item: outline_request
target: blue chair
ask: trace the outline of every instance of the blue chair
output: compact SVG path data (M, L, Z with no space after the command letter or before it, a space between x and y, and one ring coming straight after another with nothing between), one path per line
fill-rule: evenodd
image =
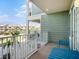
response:
M48 59L79 59L79 52L78 51L74 51L69 49L61 48L52 48L52 49L48 57Z
M59 41L59 45L62 45L69 46L69 39L60 39Z

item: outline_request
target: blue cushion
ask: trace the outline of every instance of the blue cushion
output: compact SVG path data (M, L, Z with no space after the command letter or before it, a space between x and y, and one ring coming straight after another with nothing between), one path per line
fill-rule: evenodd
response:
M59 45L64 45L69 46L69 39L60 39L59 41Z
M48 57L48 59L79 59L79 52L78 51L74 51L69 49L59 48L52 48L51 52Z

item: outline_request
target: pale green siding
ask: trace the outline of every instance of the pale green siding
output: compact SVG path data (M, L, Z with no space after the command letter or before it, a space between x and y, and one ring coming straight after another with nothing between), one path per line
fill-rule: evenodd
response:
M48 31L49 41L54 41L55 42L59 40L60 39L65 38L69 38L69 33L70 27L69 23L70 23L69 17L69 13L67 12L63 12L59 13L56 13L48 15L47 16L47 17L42 16L41 23L42 21L42 26L41 27L42 31L45 31L43 30Z

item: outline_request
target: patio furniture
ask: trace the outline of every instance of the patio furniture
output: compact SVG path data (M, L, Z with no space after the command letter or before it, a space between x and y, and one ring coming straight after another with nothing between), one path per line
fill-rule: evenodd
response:
M78 51L74 51L69 49L63 48L52 48L52 49L48 57L48 59L79 59L79 52Z
M60 39L59 42L59 46L62 45L69 46L69 39Z

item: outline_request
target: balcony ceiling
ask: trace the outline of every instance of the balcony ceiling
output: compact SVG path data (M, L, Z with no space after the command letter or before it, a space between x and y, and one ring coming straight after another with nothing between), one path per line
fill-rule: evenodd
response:
M35 4L41 9L45 12L49 14L49 13L53 13L65 11L69 10L72 2L74 0L30 0Z

